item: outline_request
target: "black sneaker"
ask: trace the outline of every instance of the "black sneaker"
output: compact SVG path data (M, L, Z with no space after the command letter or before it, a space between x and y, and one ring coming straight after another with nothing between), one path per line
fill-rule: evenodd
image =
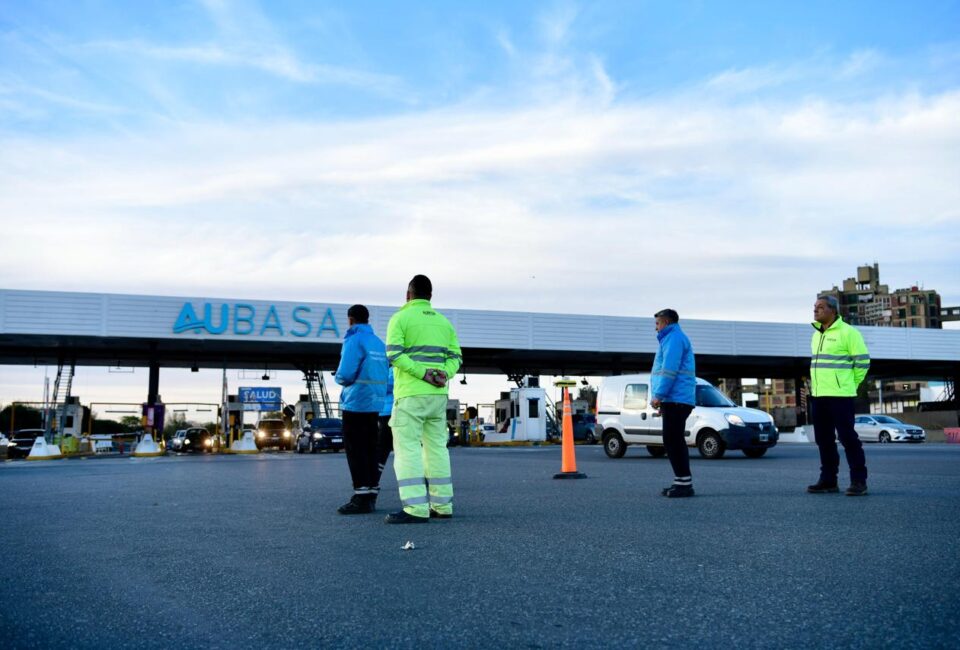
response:
M815 494L830 493L838 493L839 491L836 482L826 482L821 478L818 482L807 487L807 492Z
M867 494L867 487L865 483L861 482L853 482L844 493L848 496L863 496Z
M452 513L441 513L431 509L428 517L438 519L448 519L452 518Z
M344 504L337 509L338 513L345 515L362 514L370 513L374 511L374 502L360 497L359 495L354 495L354 497L348 502Z
M429 521L429 517L425 517L413 516L402 510L400 511L388 514L385 518L385 523L389 524L428 523Z
M676 485L676 484L662 490L661 495L670 498L680 498L693 497L695 493L692 485Z

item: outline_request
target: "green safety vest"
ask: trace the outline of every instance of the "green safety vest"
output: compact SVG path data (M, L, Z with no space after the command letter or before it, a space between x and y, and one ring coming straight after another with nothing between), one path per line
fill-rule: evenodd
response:
M433 309L428 300L416 299L409 301L391 317L388 325L386 343L387 356L395 370L394 400L416 395L448 394L448 385L440 388L422 379L428 369L434 368L446 371L448 382L454 378L462 363L461 349L454 328L447 318Z
M855 397L859 386L866 376L870 366L870 357L861 333L855 328L849 325L838 315L836 320L825 332L817 321L812 324L815 330L811 343L811 392L813 397Z

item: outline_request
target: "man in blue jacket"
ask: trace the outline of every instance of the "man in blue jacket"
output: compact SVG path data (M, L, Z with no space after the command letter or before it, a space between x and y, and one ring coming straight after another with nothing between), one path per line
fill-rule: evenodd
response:
M338 512L345 515L374 512L379 486L379 476L377 451L378 417L384 403L387 382L388 368L384 342L378 338L369 324L369 311L364 305L352 305L347 312L349 328L345 334L340 363L335 376L335 382L343 387L340 399L344 444L354 490L351 500L338 508Z
M694 497L689 461L689 455L684 434L686 421L695 404L696 383L694 354L691 343L678 324L679 316L674 309L664 309L655 314L657 336L659 344L651 374L651 379L653 398L650 405L662 412L663 442L675 476L672 486L662 490L662 495L671 498Z

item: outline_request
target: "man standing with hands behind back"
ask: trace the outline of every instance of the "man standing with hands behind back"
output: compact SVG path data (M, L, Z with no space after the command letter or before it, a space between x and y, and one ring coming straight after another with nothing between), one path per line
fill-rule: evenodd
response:
M689 461L689 455L684 434L686 421L695 404L696 379L694 354L691 343L678 324L679 316L674 309L664 309L655 314L655 323L659 345L651 374L651 379L653 398L650 405L662 412L663 442L675 476L672 486L662 490L662 495L671 498L694 497Z
M811 343L811 377L812 415L816 442L820 451L821 464L819 481L806 489L811 493L838 493L839 456L836 444L837 436L843 445L850 473L850 485L846 492L847 496L861 496L867 493L867 471L862 444L854 428L855 402L858 387L866 377L870 364L868 349L859 331L843 321L839 314L839 304L833 296L819 296L814 305L814 330Z
M386 523L427 523L430 517L446 519L452 516L453 489L447 444L448 438L446 411L448 396L447 380L456 374L462 363L461 351L454 328L448 320L431 307L432 283L425 275L416 275L408 285L405 305L391 317L388 327L386 344L387 355L394 369L394 405L390 423L393 433L395 471L403 509L386 517Z

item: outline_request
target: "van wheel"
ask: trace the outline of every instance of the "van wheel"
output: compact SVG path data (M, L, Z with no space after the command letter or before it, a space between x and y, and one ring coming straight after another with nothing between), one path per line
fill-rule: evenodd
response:
M656 458L660 458L666 456L666 451L665 447L656 445L647 445L646 448L650 456Z
M879 435L879 442L882 443L889 443L891 442L891 438L890 434L886 431L882 431Z
M706 430L700 434L697 444L698 449L701 456L706 459L717 459L722 457L726 450L725 444L719 434L711 430Z
M618 432L613 431L605 434L603 439L605 452L608 457L613 458L622 458L626 451L627 446Z
M750 448L742 450L745 456L749 458L761 458L767 452L767 448Z

